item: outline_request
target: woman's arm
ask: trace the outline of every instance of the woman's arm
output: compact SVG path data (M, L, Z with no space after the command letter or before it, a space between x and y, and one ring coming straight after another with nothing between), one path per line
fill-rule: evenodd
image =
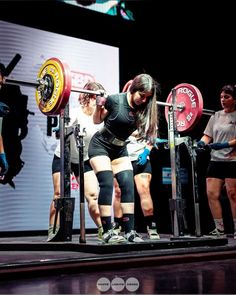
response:
M102 94L97 96L96 99L96 106L93 115L93 120L94 124L99 124L103 122L105 118L108 114L108 110L105 108L106 100L107 102L107 97L105 93Z
M229 147L236 147L236 139L233 139L228 142L229 143Z
M97 105L93 114L93 120L94 124L99 124L103 122L105 118L108 114L108 111L104 108L106 107Z
M206 144L209 144L212 140L213 139L209 136L204 134L201 139L200 141L202 141Z

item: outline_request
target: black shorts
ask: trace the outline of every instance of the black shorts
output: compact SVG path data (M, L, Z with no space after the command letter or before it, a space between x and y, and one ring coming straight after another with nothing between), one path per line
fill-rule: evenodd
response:
M52 174L57 173L55 172L60 172L61 161L59 157L55 155L54 156L52 164ZM74 174L77 178L79 175L79 164L73 163L71 163L71 173L75 173ZM87 161L84 161L84 173L88 172L92 170L93 170L89 162L89 160L85 160Z
M89 145L89 149L88 151L90 160L92 157L104 155L109 157L111 160L111 161L118 158L126 156L128 156L128 152L126 146L126 145L121 147L110 143L103 138L103 137L98 131L92 138Z
M209 178L216 178L220 179L231 178L236 178L236 161L229 162L217 161L210 161L207 171L206 177Z
M85 162L84 160L84 173L88 172L93 170L93 169L89 161L90 160L86 160Z
M132 161L133 170L134 176L138 174L145 173L152 174L152 169L151 164L149 159L145 165L137 165L137 161Z

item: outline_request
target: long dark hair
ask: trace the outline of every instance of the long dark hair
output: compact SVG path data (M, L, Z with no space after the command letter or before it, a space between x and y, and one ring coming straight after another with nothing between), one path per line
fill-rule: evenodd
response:
M161 94L160 84L149 75L144 73L145 74L140 74L135 77L132 82L129 89L130 93L132 94L138 91L139 92L144 93L151 92L152 94L151 98L147 99L145 104L140 105L136 113L137 119L137 128L140 138L145 138L149 140L157 136L158 125L158 121L159 117L158 114L157 101L157 97Z

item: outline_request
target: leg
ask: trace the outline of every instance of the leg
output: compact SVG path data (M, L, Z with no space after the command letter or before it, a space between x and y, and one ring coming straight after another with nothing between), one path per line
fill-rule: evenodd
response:
M121 205L123 216L123 225L126 237L129 242L141 242L143 241L135 231L134 228L134 189L133 170L132 165L128 157L123 157L113 161L112 164L113 170L121 191Z
M119 185L116 178L114 176L114 193L113 204L114 220L113 231L114 229L117 233L118 234L122 231L123 225L123 214L121 204L121 191L119 187Z
M112 168L114 173L120 190L119 194L121 198L121 203L122 213L125 214L134 214L134 189L133 174L133 170L132 165L128 157L123 157L112 161Z
M122 218L123 212L122 214L121 201L121 191L119 187L119 185L115 177L114 179L114 194L113 205L114 217L117 218Z
M225 181L227 194L229 199L232 214L234 226L234 237L236 240L236 179L234 178L226 178Z
M145 173L141 173L134 176L134 179L138 194L139 194L141 207L143 212L144 216L153 216L153 202L151 197L150 190L151 174Z
M100 216L104 232L103 235L103 243L117 243L122 242L125 240L123 237L116 235L112 232L111 214L111 210L113 191L113 173L111 167L111 163L109 157L105 156L96 156L89 160L96 175L99 185L100 190L99 191L98 201L99 209Z
M100 216L98 205L98 184L96 176L94 173L94 171L89 171L84 174L84 185L85 197L87 201L88 205L88 208L90 215L94 222L97 226L98 227L102 226Z
M56 225L56 231L53 233L56 214L55 201L60 198L60 172L56 172L52 174L53 184L54 194L53 199L50 205L49 221L48 240L49 242L55 236L59 229L60 223L60 212L57 216Z
M223 218L222 213L222 209L220 201L220 197L223 185L224 185L224 180L217 178L212 178L208 177L206 180L206 184L207 192L208 202L214 221L217 230L218 230L223 233L224 231Z
M158 233L157 234L156 224L154 218L154 214L153 203L150 191L150 186L152 175L149 173L141 173L134 176L134 179L138 194L140 198L140 202L143 213L147 227L147 229L148 235L150 239L159 239L160 237Z
M55 200L59 198L60 198L60 172L57 172L52 175L53 181L53 186L54 192L53 201L51 202L50 209L49 225L53 225L54 223L56 210L55 205ZM59 219L60 221L59 214L56 223L58 226L59 224Z

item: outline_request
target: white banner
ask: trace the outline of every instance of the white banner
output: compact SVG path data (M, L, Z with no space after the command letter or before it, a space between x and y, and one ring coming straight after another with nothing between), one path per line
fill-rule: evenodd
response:
M18 80L23 80L35 82L41 65L49 58L55 57L68 64L72 74L72 88L82 88L88 80L94 80L100 83L104 86L108 93L115 93L119 92L119 49L116 47L75 38L1 21L0 22L0 38L1 42L0 51L0 62L7 66L14 56L18 53L22 57L8 78ZM24 130L27 131L23 139L17 141L21 148L16 145L12 134L7 134L12 142L12 150L17 149L20 153L20 157L24 165L17 175L12 179L15 187L14 189L9 183L5 184L0 183L0 231L21 231L44 230L48 228L49 214L49 208L53 195L53 188L51 172L51 168L52 160L57 141L54 136L48 136L47 129L47 116L41 113L36 103L34 87L20 86L20 91L27 101L28 123L26 119ZM75 197L74 229L79 228L79 189L73 178L71 185L72 197ZM94 228L95 226L88 213L86 203L86 228ZM70 107L77 103L79 93L71 93L70 100ZM14 124L17 124L17 118L14 118ZM19 104L19 100L15 105Z

